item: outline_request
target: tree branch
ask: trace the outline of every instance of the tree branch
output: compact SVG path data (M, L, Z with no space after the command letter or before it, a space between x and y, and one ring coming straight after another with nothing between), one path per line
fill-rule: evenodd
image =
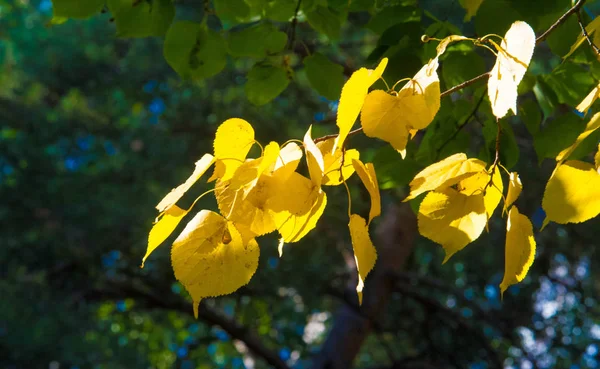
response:
M279 357L277 353L268 348L254 332L232 319L226 317L214 310L201 303L199 307L198 317L207 324L213 326L218 326L230 335L233 339L237 339L245 344L251 352L261 358L272 367L278 369L290 369L288 365ZM149 307L171 310L183 313L188 315L192 315L192 310L190 305L182 300L177 300L167 299L162 296L156 295L149 291L145 291L125 284L115 283L108 289L94 289L86 294L89 301L99 297L117 299L122 298L135 297L137 301Z
M536 39L536 44L543 42L550 34L553 31L568 19L568 17L574 13L578 13L583 6L587 0L580 0L565 13L553 24L541 35Z
M590 46L595 52L597 56L600 56L600 50L597 45L595 45L593 41L591 39L585 27L581 18L581 14L578 10L576 13L578 20L579 25L582 31L582 33L585 38Z

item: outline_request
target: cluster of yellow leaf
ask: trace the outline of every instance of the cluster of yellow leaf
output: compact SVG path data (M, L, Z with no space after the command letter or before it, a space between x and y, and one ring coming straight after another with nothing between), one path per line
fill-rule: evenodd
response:
M175 276L187 289L193 299L195 315L201 298L231 293L249 282L258 265L259 247L255 238L277 230L280 235L280 255L284 243L297 242L313 229L325 208L328 199L321 186L333 186L342 184L356 171L371 195L372 203L369 220L380 214L380 202L378 186L373 165L361 163L358 150L333 150L335 143L333 138L315 144L308 129L301 147L293 141L281 146L275 142L269 142L259 158L246 158L255 141L253 127L243 119L234 118L226 121L218 128L214 142L214 155L206 154L197 162L194 172L187 180L164 197L157 206L160 214L150 233L147 251L143 261L172 233L183 218L191 209L183 210L175 204L214 163L214 171L208 182L215 181L214 191L220 214L203 209L189 222L173 244L171 255ZM376 253L368 235L368 223L358 215L351 215L349 226L353 241L360 281L357 290L361 293L364 279L375 263ZM304 154L310 178L295 172Z
M552 221L562 224L583 222L595 217L600 213L600 144L596 153L594 164L576 160L567 160L582 141L600 127L600 113L596 113L587 124L585 129L577 138L573 144L559 153L556 158L557 166L547 184L542 202L542 206L547 215L542 228Z
M478 159L468 158L463 152L451 156L426 168L416 175L410 184L410 193L404 201L407 201L427 192L419 207L418 218L418 226L420 234L441 245L446 253L444 263L454 254L479 237L487 226L489 220L503 196L504 184L498 167L493 165L487 168L487 164ZM532 263L535 252L535 243L531 224L527 217L521 215L513 204L523 188L517 173L510 173L508 190L504 203L504 209L509 211L507 226L505 276L500 286L503 293L511 285L523 279Z

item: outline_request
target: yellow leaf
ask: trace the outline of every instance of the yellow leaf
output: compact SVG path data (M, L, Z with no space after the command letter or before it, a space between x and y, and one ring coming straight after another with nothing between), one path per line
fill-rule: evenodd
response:
M588 24L585 28L589 36L593 37L593 43L600 46L600 34L596 32L600 27L600 17L596 17L593 21ZM567 58L580 46L584 43L586 39L582 32L576 41L572 46L567 54L562 58Z
M270 173L274 168L276 162L280 151L279 146L276 142L270 142L265 148L262 157L244 162L235 172L230 182L231 189L237 191L242 191L242 199L245 199L248 194L254 187L257 183L260 177L266 172Z
M324 161L323 156L321 152L314 142L311 136L311 130L312 126L310 126L304 137L304 146L306 153L306 158L310 176L315 186L320 187L322 182L324 171Z
M479 172L474 175L464 179L457 184L457 187L460 193L470 196L472 195L483 194L485 188L484 203L484 207L485 207L488 219L490 219L494 211L497 207L502 197L503 189L503 183L499 168L494 169L493 181L490 184L490 174L486 171Z
M400 152L404 151L408 141L409 129L407 125L407 119L400 99L387 93L382 90L374 90L369 93L364 100L364 104L361 113L361 123L364 133L369 137L379 138L391 144L393 148Z
M512 110L514 114L517 114L517 88L526 71L532 56L535 45L535 34L532 28L526 22L518 21L512 24L500 46L495 64L491 72L488 81L488 94L492 107L493 114L498 118L502 118L507 114L508 110Z
M425 65L396 95L391 95L381 90L375 90L368 94L364 101L361 113L361 123L364 132L367 136L379 138L389 143L404 156L405 149L410 131L426 128L431 122L440 108L440 94L439 79L436 72L438 65L437 58Z
M223 180L229 179L238 167L242 164L255 141L254 136L254 131L251 125L245 120L238 118L231 118L222 123L219 127L216 132L214 143L214 153L215 157L221 163L218 168L221 172L216 175Z
M509 212L507 223L507 230L505 248L505 272L503 280L500 285L502 295L506 291L508 287L522 281L525 277L534 260L536 248L536 243L534 238L532 225L529 219L525 216L520 214L516 206L513 206Z
M598 150L595 156L595 164L597 172L600 174L600 143L598 146Z
M215 195L220 212L229 220L237 224L242 224L249 228L252 232L258 236L273 232L276 228L272 214L267 208L267 203L272 193L278 189L273 183L274 179L268 176L261 176L246 197L243 199L243 193L232 188L230 181L219 181L215 186Z
M184 210L176 205L172 205L163 213L161 217L153 226L149 234L147 250L145 255L143 258L141 267L143 268L145 261L149 256L158 246L164 242L175 229L184 216L188 213L188 210Z
M550 221L562 224L583 222L595 217L600 213L600 175L592 164L573 160L558 166L553 175L550 179L547 184L542 202L542 206L546 214L546 218L544 221L544 226Z
M446 188L427 193L419 208L418 219L419 233L442 246L446 254L444 263L454 254L479 237L485 228L487 221L487 217L483 194L471 195L466 195L452 188Z
M579 145L580 143L597 129L600 128L600 113L596 113L587 124L584 130L577 138L573 144L567 148L563 150L557 155L556 160L559 164L563 161L566 160Z
M414 198L425 192L452 186L464 179L473 175L479 172L485 171L486 164L482 161L477 159L468 159L464 153L458 153L444 159L427 167L417 174L411 182L410 187L411 191L407 198L403 201L405 202Z
M162 212L166 210L171 206L176 203L207 170L211 166L214 161L214 157L209 154L205 154L196 164L195 169L192 175L182 184L173 190L163 198L160 202L156 207L158 211Z
M460 3L462 7L466 10L466 14L464 18L464 22L469 22L473 16L475 16L483 0L460 0Z
M287 181L279 183L277 188L272 192L273 196L269 200L267 207L273 217L277 229L280 234L283 241L287 243L297 242L316 226L318 220L322 214L325 208L327 200L325 193L316 186L307 178L297 173L293 173Z
M456 35L450 35L440 41L440 42L436 48L437 53L436 58L436 59L440 57L443 53L445 53L447 46L451 43L458 41L464 40L468 40L468 38L464 36ZM471 0L466 0L469 1L473 1Z
M358 273L358 284L356 289L358 294L359 304L362 304L362 293L364 286L364 282L368 274L373 268L375 265L377 257L377 252L369 236L368 228L365 219L353 213L350 218L349 227Z
M343 145L348 134L351 130L361 110L365 98L371 85L377 81L382 75L387 65L388 59L384 57L375 70L361 68L357 71L355 71L343 87L338 107L337 118L337 125L339 128L339 134L335 140L332 153Z
M296 171L298 165L302 157L302 149L294 142L290 142L285 145L280 151L273 170L272 175L279 178L280 180L284 180L288 179L291 174Z
M594 87L590 93L586 96L576 108L578 111L585 114L590 109L594 102L598 99L600 92L600 83L598 86Z
M436 57L427 64L422 67L417 73L398 93L398 98L403 102L403 106L405 110L405 116L408 116L407 125L412 129L424 129L429 125L437 113L440 107L440 87L439 78L437 74L438 62Z
M171 256L175 276L185 287L190 294L193 301L194 314L197 318L199 301L203 298L230 294L249 282L257 268L259 256L259 246L253 238L246 240L233 224L214 212L202 210L188 223L183 231L173 244Z
M374 167L372 163L363 164L360 160L352 160L352 164L357 173L370 195L371 201L371 206L369 214L369 225L373 218L381 214L381 202L379 189L376 174Z
M360 155L359 151L355 149L344 150L342 155L342 150L337 149L335 153L332 153L333 144L335 139L331 138L316 144L323 156L324 164L324 175L322 185L334 186L339 185L344 181L346 181L354 172L354 168L351 164L353 159L359 160ZM343 175L340 178L340 167Z
M504 212L506 212L511 205L516 201L520 194L522 190L522 183L519 176L517 172L511 172L510 174L508 191L505 204L504 205Z

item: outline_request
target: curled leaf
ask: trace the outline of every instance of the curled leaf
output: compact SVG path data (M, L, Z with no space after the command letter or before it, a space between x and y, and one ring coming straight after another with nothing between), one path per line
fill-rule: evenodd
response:
M369 218L368 223L370 223L374 217L381 215L381 201L379 189L375 169L372 163L363 164L360 160L352 160L352 164L358 175L369 193L371 201L371 206L369 214Z
M358 273L358 284L356 289L358 294L359 304L362 304L362 293L364 286L364 282L368 274L373 268L375 265L377 257L377 252L370 238L368 230L368 226L365 219L353 213L350 218L349 227Z
M188 210L184 210L176 205L172 205L163 213L161 217L153 226L149 234L147 250L143 258L141 267L143 268L146 260L153 251L164 242L175 229L183 218L188 212Z
M502 295L506 291L508 287L522 281L525 277L534 260L536 248L536 243L534 238L532 225L529 219L524 215L520 214L516 206L513 206L509 212L507 223L507 230L505 248L505 272L504 277L500 285Z
M504 205L504 212L506 212L511 205L516 201L520 194L523 188L522 183L519 176L517 172L511 172L510 174L508 191L505 204Z
M315 186L320 187L322 182L324 171L324 161L323 156L321 152L314 142L311 136L311 126L306 133L304 137L304 146L306 153L306 158L310 176Z
M410 183L410 193L404 201L405 202L414 198L425 192L448 187L456 184L462 180L479 172L485 171L486 164L482 161L477 159L467 159L466 153L458 153L444 159L427 167L417 174Z
M600 84L595 87L590 92L580 103L576 108L578 111L585 114L590 109L593 104L600 96Z
M598 146L598 150L595 156L595 166L598 173L600 174L600 143Z
M546 214L546 218L544 221L544 228L550 220L561 224L583 222L595 217L600 213L600 175L593 164L572 160L558 166L554 173L548 182L545 190L542 202L542 206Z
M337 118L336 124L339 128L339 134L335 140L332 151L334 152L344 144L345 140L361 110L364 101L370 87L374 83L381 77L387 65L388 59L384 57L375 70L362 68L354 72L350 78L343 87L338 107Z
M156 207L158 211L162 212L166 210L178 201L192 186L208 169L212 165L214 161L214 157L209 154L205 154L196 164L195 170L191 176L182 184L173 190L162 199Z
M491 72L488 81L488 94L492 107L493 114L498 118L502 118L507 114L508 110L512 110L514 114L517 114L517 88L527 69L532 56L536 41L533 29L526 22L518 21L511 25L502 42L497 51L498 52L496 62Z

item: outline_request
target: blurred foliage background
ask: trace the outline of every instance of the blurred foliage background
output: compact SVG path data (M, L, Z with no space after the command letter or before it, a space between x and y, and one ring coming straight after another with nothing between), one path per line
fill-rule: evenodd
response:
M361 66L371 66L384 55L391 59L385 77L388 82L412 76L434 52L435 43L421 44L421 36L503 34L515 19L528 21L539 35L572 5L569 1L484 0L475 18L466 21L462 1L303 1L304 6L324 7L317 12L302 9L296 1L269 2L267 35L279 30L295 41L274 55L229 55L220 72L207 79L183 80L164 59L162 37L120 38L111 14L106 12L85 20L52 19L53 5L49 0L0 0L0 337L0 368L74 368L311 368L340 311L349 306L360 316L351 286L356 273L346 225L346 196L342 188L328 189L329 205L316 230L300 243L286 246L283 259L278 257L276 237L261 238L260 267L249 285L230 296L204 300L198 320L193 319L190 300L173 276L166 244L151 256L144 269L139 269L158 200L189 175L196 160L210 150L216 126L229 117L243 117L254 125L259 142L301 137L311 123L314 137L335 132L336 97L346 77ZM356 368L597 368L600 333L600 306L598 302L598 218L579 225L551 225L536 235L538 248L535 262L525 282L510 288L501 302L498 288L504 269L504 221L497 216L484 236L442 265L443 249L420 236L415 238L410 257L394 277L389 299L354 361ZM571 58L561 61L581 31L573 16L539 46L521 88L520 116L505 119L501 161L520 173L525 189L517 205L539 228L544 216L540 206L545 184L554 166L552 157L576 138L586 121L572 110L600 79L600 69L592 50L584 44ZM428 130L412 141L406 161L382 142L357 136L349 144L375 163L387 210L392 213L406 194L406 183L424 166L459 151L489 161L496 133L484 84L476 84L442 100L442 109ZM463 44L451 47L442 60L441 78L443 90L491 69L493 55ZM259 1L233 1L215 14L215 5L228 1L176 1L176 19L205 20L212 31L239 30L235 10L239 3L253 5ZM267 63L285 71L286 86L279 92L252 98L247 86L253 64ZM366 211L369 196L353 177L354 205ZM598 130L578 150L577 157L587 159L600 138ZM586 23L600 13L600 2L588 1L581 12ZM199 185L184 200L188 204L206 189ZM216 204L207 196L197 208L215 209ZM314 66L305 65L310 54Z

